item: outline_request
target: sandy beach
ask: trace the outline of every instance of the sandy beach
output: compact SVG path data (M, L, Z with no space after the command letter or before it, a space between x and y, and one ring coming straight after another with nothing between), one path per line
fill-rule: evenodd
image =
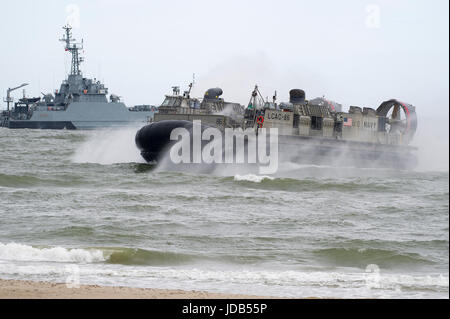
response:
M198 291L168 290L164 289L137 288L123 287L117 287L90 285L82 285L78 288L69 288L63 283L36 282L32 281L10 280L4 280L0 279L0 299L250 299L254 298L261 299L268 299L272 297L253 296L249 295L213 293Z

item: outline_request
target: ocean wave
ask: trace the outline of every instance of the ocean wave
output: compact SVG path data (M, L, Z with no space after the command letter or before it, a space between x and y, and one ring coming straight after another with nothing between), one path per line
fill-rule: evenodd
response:
M32 176L22 175L15 175L1 174L0 172L0 186L3 187L16 187L33 186L38 184L42 181L40 179Z
M65 262L88 263L105 261L104 253L100 250L94 249L72 249L60 247L40 248L22 244L14 243L10 243L6 244L0 243L0 260L13 261L38 261L61 262Z
M107 257L106 262L111 264L132 265L144 265L153 266L174 265L186 263L194 260L195 256L180 253L149 250L134 248L104 248L103 251Z
M56 262L91 263L103 262L109 264L132 265L144 265L153 266L174 265L186 263L195 260L197 256L179 253L140 249L138 248L114 247L100 247L78 248L50 247L38 247L15 243L10 243L6 244L0 243L0 261L33 261Z
M246 181L251 182L260 183L264 180L274 180L274 177L266 176L261 176L252 174L248 174L246 175L235 175L234 178L235 181Z

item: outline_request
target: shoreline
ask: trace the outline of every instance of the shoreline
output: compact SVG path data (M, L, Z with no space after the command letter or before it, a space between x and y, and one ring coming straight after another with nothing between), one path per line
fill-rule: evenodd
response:
M278 299L278 297L246 295L244 294L220 293L213 293L193 290L189 291L182 290L149 288L138 288L119 286L79 285L79 288L68 288L65 283L55 283L39 281L0 279L0 299Z

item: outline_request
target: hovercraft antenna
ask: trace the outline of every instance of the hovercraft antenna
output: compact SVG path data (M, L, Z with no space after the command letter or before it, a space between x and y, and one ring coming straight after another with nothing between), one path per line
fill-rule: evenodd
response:
M193 76L192 81L188 86L188 91L184 91L183 93L183 97L188 98L190 98L190 94L193 86L194 86L195 82L195 73L193 73Z

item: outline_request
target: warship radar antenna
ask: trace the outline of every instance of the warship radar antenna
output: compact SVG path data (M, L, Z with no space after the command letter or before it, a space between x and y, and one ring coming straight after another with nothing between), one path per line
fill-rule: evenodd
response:
M71 67L71 71L70 74L73 75L81 75L80 65L84 60L83 58L79 56L79 50L83 50L83 40L79 43L75 43L76 39L72 38L72 27L69 25L67 25L62 28L65 30L65 34L62 39L59 40L66 43L65 50L65 51L69 51L72 55Z

